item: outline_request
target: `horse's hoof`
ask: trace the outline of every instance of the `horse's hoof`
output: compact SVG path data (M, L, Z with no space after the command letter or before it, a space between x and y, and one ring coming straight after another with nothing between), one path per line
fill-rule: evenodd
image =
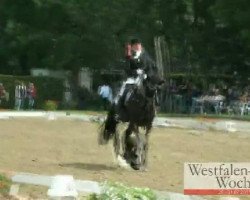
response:
M128 169L129 168L129 164L127 163L125 159L123 159L119 154L117 157L118 164L120 167Z
M144 172L148 172L149 171L147 167L144 166L140 168L140 171Z

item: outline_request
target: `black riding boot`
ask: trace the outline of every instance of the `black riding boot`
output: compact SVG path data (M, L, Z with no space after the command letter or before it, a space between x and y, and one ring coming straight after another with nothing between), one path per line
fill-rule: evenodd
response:
M122 104L121 100L122 96L118 96L117 98L118 98L114 104L115 114L115 120L118 122L121 120L120 113L122 105L120 104Z
M125 101L126 91L124 91L123 95L119 97L118 101L117 99L116 110L116 117L115 117L117 121L126 121L126 109L124 103Z

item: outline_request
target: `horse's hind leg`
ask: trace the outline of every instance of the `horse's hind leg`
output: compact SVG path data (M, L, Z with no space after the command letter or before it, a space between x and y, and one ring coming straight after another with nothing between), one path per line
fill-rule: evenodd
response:
M150 129L146 129L146 133L144 136L143 134L139 132L139 127L137 126L134 127L134 132L136 136L136 140L137 148L140 148L138 153L137 156L138 160L137 161L140 165L140 170L145 171L147 170L147 166L148 148L148 138Z
M107 144L110 139L116 132L116 128L118 123L115 119L115 110L114 105L110 110L105 121L103 123L100 129L98 139L98 143L102 145L105 144Z

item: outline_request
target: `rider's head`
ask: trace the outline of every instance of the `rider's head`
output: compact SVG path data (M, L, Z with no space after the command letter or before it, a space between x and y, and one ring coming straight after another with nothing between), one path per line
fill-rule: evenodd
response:
M142 45L140 41L141 40L134 38L136 39L132 39L130 43L131 45L132 55L134 56L138 56L138 53L139 55L142 51Z

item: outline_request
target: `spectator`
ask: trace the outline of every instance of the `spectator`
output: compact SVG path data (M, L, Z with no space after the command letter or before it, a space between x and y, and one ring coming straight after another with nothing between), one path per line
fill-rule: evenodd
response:
M226 95L227 102L228 106L231 102L232 101L234 100L233 91L233 90L230 86L230 89L229 87Z
M64 98L63 96L64 108L67 110L69 110L71 106L72 102L72 91L71 86L68 80L67 79L64 83Z
M21 109L23 110L25 106L25 100L27 96L27 88L24 82L22 82L21 87Z
M37 93L36 89L33 83L29 83L29 85L27 91L28 102L28 106L30 110L33 110L34 106L35 100Z
M0 106L2 102L2 101L6 96L6 92L4 87L2 83L0 83Z
M23 109L24 107L24 102L26 95L26 87L24 83L22 81L21 85L19 82L17 86L16 84L15 91L15 109L18 110Z
M99 94L101 97L103 101L103 105L105 111L106 110L108 109L108 105L112 102L112 90L110 86L106 84L102 85L98 90Z
M229 87L225 84L223 84L222 87L222 94L223 96L227 96L228 92L227 94L228 88Z

